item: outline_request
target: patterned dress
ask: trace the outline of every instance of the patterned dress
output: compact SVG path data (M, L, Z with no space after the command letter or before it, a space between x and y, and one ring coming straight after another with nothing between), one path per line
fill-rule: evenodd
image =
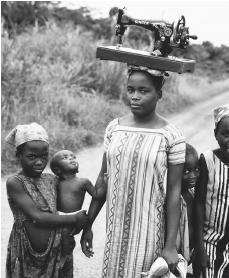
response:
M16 205L11 198L8 198L9 202L14 218L14 222L9 241L7 253L6 272L6 278L69 278L73 276L72 256L64 258L61 254L61 229L56 229L51 231L46 251L40 253L33 250L26 232L24 221L31 221ZM32 183L31 179L21 174L16 174L15 178L22 182L26 193L28 194L40 210L52 213L56 213L56 178L50 174L42 174L39 182L36 186Z
M203 154L206 162L208 174L208 179L206 200L205 209L204 236L204 240L207 253L210 259L210 268L207 269L207 278L229 278L229 166L228 162L223 161L215 152L210 151Z
M107 234L104 255L102 277L111 278L141 278L141 271L148 271L152 263L161 253L164 243L164 205L166 193L166 182L168 163L175 164L184 163L185 157L185 145L184 138L181 134L173 125L169 124L160 129L148 129L123 126L119 125L118 119L114 119L108 126L105 135L105 149L107 154L108 184L107 201L106 230Z

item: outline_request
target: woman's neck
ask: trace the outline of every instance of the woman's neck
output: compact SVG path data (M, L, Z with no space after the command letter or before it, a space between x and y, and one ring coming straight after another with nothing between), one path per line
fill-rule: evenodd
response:
M133 118L136 123L143 123L145 124L150 123L157 122L159 117L157 113L155 111L149 114L144 116L139 116L141 117L137 116L139 115L133 114Z
M152 113L143 117L139 117L133 114L133 122L135 126L150 128L162 128L169 123L165 120L165 119L155 112L153 113Z

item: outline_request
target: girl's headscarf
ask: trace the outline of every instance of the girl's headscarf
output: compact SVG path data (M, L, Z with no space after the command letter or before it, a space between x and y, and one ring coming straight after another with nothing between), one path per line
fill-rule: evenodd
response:
M215 126L219 125L218 124L223 118L228 117L229 117L229 104L225 104L227 105L223 105L219 107L214 110L214 114Z
M17 125L14 129L10 131L10 133L6 136L5 141L10 144L16 147L16 148L24 143L31 141L43 141L49 144L49 141L48 136L44 128L40 125L34 122L33 123L24 125Z

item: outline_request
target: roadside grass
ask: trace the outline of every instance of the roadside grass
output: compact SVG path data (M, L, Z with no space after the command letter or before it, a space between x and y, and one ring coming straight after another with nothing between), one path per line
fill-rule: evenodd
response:
M82 148L102 142L105 128L109 121L129 111L123 102L126 89L126 69L124 64L112 62L96 60L95 55L97 45L112 43L107 41L96 41L90 32L82 32L80 28L74 28L70 25L63 28L51 25L43 30L32 29L26 33L19 35L13 40L2 36L2 57L1 61L2 71L2 131L1 135L2 143L2 175L7 174L16 170L15 151L4 143L4 138L9 131L18 124L23 124L36 121L46 128L50 137L50 155L61 149L70 149L76 152ZM171 74L167 81L163 91L163 97L159 104L158 110L165 116L180 111L186 107L229 88L229 80L213 82L199 71L197 74Z

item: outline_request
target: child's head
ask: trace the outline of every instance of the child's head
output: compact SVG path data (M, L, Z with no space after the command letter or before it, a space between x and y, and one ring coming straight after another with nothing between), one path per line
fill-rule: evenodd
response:
M199 176L198 158L198 154L194 147L191 145L187 143L186 146L186 151L185 160L183 177L182 184L182 190L183 192L186 191L191 188L195 187L197 180Z
M54 174L60 177L61 177L66 174L74 174L78 173L78 167L79 165L75 155L72 151L66 150L62 150L54 154L50 161L50 167Z
M47 164L48 160L49 145L48 136L46 132L43 127L36 123L32 123L27 125L19 125L14 128L9 134L6 138L6 142L16 147L16 156L21 164L22 170L24 174L30 177L39 177L43 171Z
M229 157L229 104L222 106L214 110L215 126L215 131L214 129L216 141L217 140L221 150L223 151L225 155Z

